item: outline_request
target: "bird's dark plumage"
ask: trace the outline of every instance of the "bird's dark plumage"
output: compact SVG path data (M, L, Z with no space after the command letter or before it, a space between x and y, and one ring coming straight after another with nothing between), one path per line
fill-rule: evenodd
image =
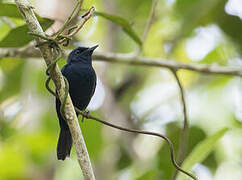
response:
M63 67L61 71L68 81L69 85L69 92L74 106L81 110L85 110L89 103L94 93L96 85L96 75L94 70L92 66L92 55L93 51L98 47L96 46L91 48L79 47L73 50L69 55L67 60L67 64ZM60 99L56 99L56 109L59 120L60 127L61 129L58 141L57 150L57 156L58 160L65 160L65 158L70 156L70 153L72 145L72 139L70 131L66 121L63 118L60 112L60 108L61 104L59 100Z

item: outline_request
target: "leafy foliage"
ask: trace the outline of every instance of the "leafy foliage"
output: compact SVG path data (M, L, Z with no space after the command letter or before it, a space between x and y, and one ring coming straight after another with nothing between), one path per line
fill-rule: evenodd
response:
M33 40L33 36L28 34L29 30L26 24L15 28L11 30L10 31L0 42L0 47L21 47L27 44L31 41ZM43 29L44 30L45 30L49 27L50 27L53 22L54 21L52 21L48 19L43 18L39 18L39 21Z
M182 166L184 169L189 170L197 163L201 163L214 149L217 143L224 135L228 130L228 128L223 128L210 137L209 137L198 144L188 156L184 162Z
M22 17L18 9L15 4L3 3L0 2L1 11L0 12L0 16L3 16L15 18L22 18Z
M26 24L19 26L10 30L6 36L0 41L0 47L21 47L29 43L29 42L33 40L33 36L29 35L28 32L29 32L28 28ZM0 3L1 10L0 14L0 18L2 16L10 17L8 18L13 18L22 19L22 17L16 5L14 4L4 3ZM53 24L53 21L49 19L39 17L36 13L37 18L41 25L44 31L48 28Z
M95 12L95 15L100 16L111 21L116 24L120 25L123 28L124 32L125 32L137 43L141 46L142 44L142 42L138 35L137 35L131 26L129 22L125 19L119 16L105 13L101 12Z

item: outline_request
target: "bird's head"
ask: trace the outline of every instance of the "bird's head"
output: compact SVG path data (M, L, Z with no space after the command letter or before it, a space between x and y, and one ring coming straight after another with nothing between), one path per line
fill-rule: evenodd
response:
M81 62L87 64L91 64L92 62L92 57L91 59L94 50L99 46L97 45L90 48L86 47L79 47L75 49L72 51L71 52L68 56L67 61L68 64L76 62Z

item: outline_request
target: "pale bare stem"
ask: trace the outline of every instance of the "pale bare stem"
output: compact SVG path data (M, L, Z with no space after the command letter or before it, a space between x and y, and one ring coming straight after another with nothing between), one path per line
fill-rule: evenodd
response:
M92 6L88 11L88 12L83 15L81 21L78 26L73 32L68 35L70 36L74 36L83 26L91 17L93 14L95 10L94 6L93 8Z
M77 2L73 10L69 16L66 20L64 24L58 31L56 34L56 38L57 37L61 34L62 34L62 33L70 23L72 19L74 14L77 10L78 9L80 9L83 3L83 0L77 0Z
M169 59L153 58L141 56L135 56L135 57L131 54L118 53L102 52L94 52L93 59L94 60L98 61L102 61L112 63L117 63L129 65L133 65L153 67L161 67L180 70L181 69L188 70L201 73L214 75L216 74L225 75L242 76L242 67L227 66L211 65L199 64L185 63L181 63L177 61ZM21 58L40 57L40 53L34 49L34 46L31 47L33 48L29 48L25 50L19 49L1 49L0 47L0 59L6 57L16 57ZM71 51L65 51L65 56L67 56L70 52Z
M112 53L104 52L106 53L100 52L95 52L93 58L95 60L108 62L113 63L118 63L130 65L148 66L153 67L162 67L171 69L175 69L179 70L180 69L189 70L206 74L214 74L229 75L242 76L242 68L238 67L223 66L215 65L194 64L190 63L181 63L177 61L169 59L153 58L141 56L135 56L135 57L129 54L116 53Z
M86 147L82 134L76 114L69 94L68 94L64 111L65 117L67 121L68 125L70 129L73 141L76 151L79 164L82 170L83 176L85 180L95 180L95 177L93 171L88 153ZM44 36L45 35L33 11L31 4L26 0L14 0L17 6L30 30L30 32ZM61 73L59 69L58 65L56 65L52 72L51 70L50 77L54 82L59 98L63 104L65 93L65 82ZM48 43L43 43L44 41L40 37L34 36L37 44L43 44L39 48L42 56L44 59L47 65L50 65L53 60L54 55Z
M184 89L177 74L177 70L171 69L172 72L176 80L177 84L179 88L181 101L182 102L183 116L183 127L181 131L181 135L180 138L178 151L177 158L178 165L182 166L181 165L183 162L184 161L187 150L188 142L188 135L189 125L188 121L186 105ZM172 179L175 180L178 174L178 172L176 169L173 175Z

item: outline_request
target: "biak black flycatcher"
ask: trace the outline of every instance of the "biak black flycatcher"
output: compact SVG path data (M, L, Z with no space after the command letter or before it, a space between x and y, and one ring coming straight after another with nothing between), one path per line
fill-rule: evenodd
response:
M92 57L93 51L99 46L95 46L91 48L79 47L75 49L69 54L67 59L67 63L61 70L63 76L65 76L68 81L69 85L69 93L72 100L74 106L81 110L85 110L89 103L94 93L96 86L96 75L94 70L92 66ZM56 97L56 109L59 120L59 124L61 129L60 131L57 148L57 156L58 160L65 160L65 158L70 156L71 149L72 145L72 139L70 131L68 125L66 121L62 116L60 111L61 101Z

